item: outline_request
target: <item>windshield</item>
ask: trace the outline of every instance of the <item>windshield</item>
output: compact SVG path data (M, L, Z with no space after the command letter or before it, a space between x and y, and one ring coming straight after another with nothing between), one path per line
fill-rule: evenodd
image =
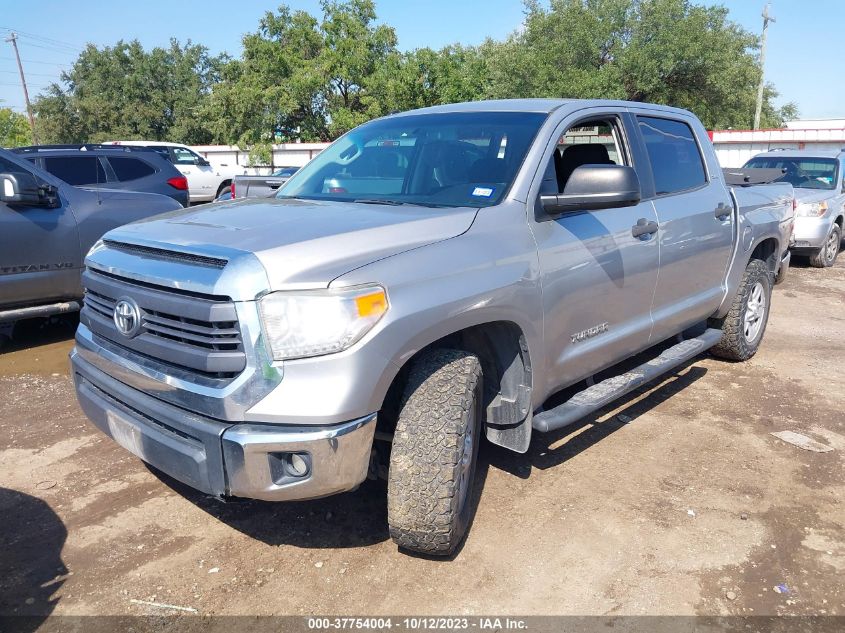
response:
M784 173L780 180L792 184L793 187L800 188L831 190L836 187L838 162L836 159L780 156L776 157L755 157L745 164L745 168L759 168L782 169Z
M470 112L410 115L377 120L358 127L336 141L297 173L279 191L276 197L366 202L377 204L415 204L450 207L468 206L481 207L498 204L509 188L536 133L547 115L542 113L494 112Z

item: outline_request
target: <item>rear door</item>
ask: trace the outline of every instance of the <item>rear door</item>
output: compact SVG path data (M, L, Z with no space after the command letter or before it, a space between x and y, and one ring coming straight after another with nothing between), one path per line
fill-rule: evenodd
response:
M660 253L660 272L655 291L653 308L654 330L651 338L653 343L659 342L708 317L716 310L722 301L727 268L733 251L735 223L732 200L716 167L707 164L700 140L705 130L692 118L646 110L633 113L649 161L654 183L655 196L653 200L659 228L657 236Z
M658 274L658 245L653 233L633 236L633 227L656 222L657 218L651 202L647 201L631 207L567 213L554 220L539 216L539 193L563 192L568 175L581 164L625 164L638 169L647 164L630 143L623 116L618 110L593 109L564 118L544 156L545 173L538 190L531 189L536 211L531 225L538 247L544 309L544 333L550 390L574 383L647 347L652 326L651 305Z
M64 200L61 208L49 208L8 205L0 202L0 308L38 304L68 298L78 297L81 293L80 282L81 254L76 219ZM24 172L30 169L0 156L0 172Z

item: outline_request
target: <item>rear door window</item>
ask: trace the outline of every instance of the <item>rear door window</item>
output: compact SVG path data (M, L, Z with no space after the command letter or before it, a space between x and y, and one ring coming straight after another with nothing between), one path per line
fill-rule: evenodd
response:
M680 121L660 118L637 116L639 128L643 138L652 168L657 196L680 192L696 188L706 183L706 176L702 157L692 129L685 123Z
M137 158L119 157L109 157L108 159L113 169L118 180L122 182L134 180L154 174L157 170L143 160Z
M46 170L67 183L75 186L105 183L107 179L104 169L98 157L94 156L56 156L44 158L44 165Z

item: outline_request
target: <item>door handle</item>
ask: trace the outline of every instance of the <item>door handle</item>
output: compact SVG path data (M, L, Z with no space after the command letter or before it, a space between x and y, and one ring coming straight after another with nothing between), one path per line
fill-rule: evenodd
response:
M715 217L720 221L724 221L727 217L731 215L733 210L731 206L726 205L723 203L719 203L714 212Z
M644 236L653 234L657 232L659 228L657 222L649 221L645 218L640 218L632 228L632 236L636 238L640 238Z

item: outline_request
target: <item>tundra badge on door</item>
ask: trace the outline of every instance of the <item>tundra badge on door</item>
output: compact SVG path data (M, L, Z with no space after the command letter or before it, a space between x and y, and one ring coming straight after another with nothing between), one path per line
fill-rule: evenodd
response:
M587 329L571 335L571 342L576 343L596 336L609 330L609 322L604 322L602 323Z

